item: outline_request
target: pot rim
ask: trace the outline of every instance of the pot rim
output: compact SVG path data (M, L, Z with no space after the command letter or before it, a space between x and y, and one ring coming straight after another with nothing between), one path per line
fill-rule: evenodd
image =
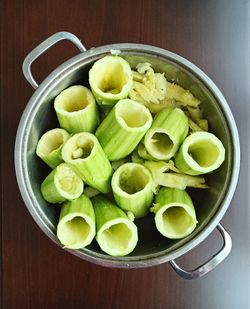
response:
M124 268L131 268L146 267L160 264L177 258L188 252L199 244L214 230L221 220L229 206L234 194L239 176L240 164L240 145L237 127L234 118L227 102L219 89L209 77L200 69L195 65L186 59L174 53L164 49L150 45L130 43L118 43L116 44L105 45L90 49L71 58L62 64L49 74L34 92L24 110L18 127L15 144L15 166L17 182L23 199L31 215L38 225L49 238L57 244L62 247L54 233L55 229L49 221L45 222L45 217L42 218L38 207L35 207L36 200L29 182L28 171L24 153L26 148L29 130L31 125L32 112L38 108L40 99L47 93L54 83L64 79L66 75L75 70L82 61L110 53L110 49L120 50L124 53L128 52L135 53L145 53L164 58L176 63L196 75L220 103L220 109L225 117L230 134L232 149L232 167L231 176L228 182L227 190L221 202L212 217L203 229L186 242L179 246L171 252L146 255L141 259L134 257L111 257L103 254L94 253L86 248L79 250L66 250L75 255L91 262L104 266Z

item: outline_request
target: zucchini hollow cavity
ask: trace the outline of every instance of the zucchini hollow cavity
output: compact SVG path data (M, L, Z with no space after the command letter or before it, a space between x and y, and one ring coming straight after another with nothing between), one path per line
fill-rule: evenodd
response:
M174 156L178 149L180 145L187 135L189 126L187 117L181 109L177 108L170 108L172 107L164 109L157 114L154 119L151 127L146 134L144 140L144 144L147 151L150 155L156 159L161 160L167 160Z
M70 133L75 133L84 131L89 132L94 132L99 122L99 116L96 104L93 95L89 89L85 87L80 85L75 85L77 86L72 86L63 91L56 97L54 102L54 106L60 126L65 129Z
M117 169L113 175L112 180L112 189L116 202L123 210L127 211L131 211L136 218L140 218L146 215L149 211L149 209L153 199L153 184L152 177L149 171L142 165L135 163L129 163L124 164Z
M161 188L157 195L156 195L154 207L150 210L155 213L155 222L157 230L164 236L171 239L178 239L183 238L187 236L192 233L195 228L197 224L195 209L191 199L187 192L183 190L168 188Z
M63 162L63 160L61 154L61 150L63 145L70 136L68 132L65 130L61 128L55 128L44 133L38 142L36 149L36 152L37 156L41 158L49 167L53 169L58 165Z
M107 158L95 135L87 132L82 132L74 135L65 143L62 149L62 157L83 180L85 182L89 185L103 193L109 192L111 188L110 183L113 170L110 163Z
M132 85L132 72L130 66L127 61L122 58L118 56L107 56L102 58L95 62L93 66L89 72L89 83L92 91L97 101L101 105L112 106L118 101L122 99L127 97L130 89Z
M41 192L45 200L51 203L61 203L67 200L72 200L79 197L83 191L84 185L81 179L71 168L67 163L63 163L58 166L46 177L41 186Z
M57 227L57 236L60 241L64 246L65 248L74 249L79 249L85 247L91 243L95 236L95 216L92 204L89 198L82 194L79 198L69 202L65 202L62 206L59 221Z
M132 252L136 246L138 239L138 234L137 227L123 211L113 203L104 197L102 196L98 196L92 199L93 204L96 218L96 222L97 230L96 239L99 245L103 251L110 255L115 256L123 256L128 254Z
M132 100L128 99L124 99L119 101L113 108L97 129L96 135L101 145L109 160L112 161L123 159L133 151L152 124L152 117L149 110L144 106Z
M199 100L187 89L166 80L163 72L155 72L150 63L139 63L134 72L128 63L120 56L108 55L96 61L89 72L89 83L92 91L81 85L74 85L63 91L55 98L54 106L61 128L52 129L44 134L37 143L36 154L53 169L41 185L41 193L46 201L53 204L62 203L60 216L57 227L57 236L63 247L71 249L80 249L89 245L95 236L102 251L113 256L125 256L134 250L138 241L138 232L133 218L139 219L147 215L150 209L154 212L156 229L164 236L173 239L179 239L187 236L193 232L197 224L195 209L190 196L184 191L186 187L207 188L204 177L196 175L208 173L220 167L225 158L225 150L221 142L214 134L206 132L209 128L208 121L204 118Z

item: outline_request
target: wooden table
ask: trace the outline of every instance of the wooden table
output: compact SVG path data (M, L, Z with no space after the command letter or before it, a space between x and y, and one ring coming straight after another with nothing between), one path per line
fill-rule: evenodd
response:
M1 66L0 82L1 116L1 254L1 293L2 308L154 308L221 309L240 308L245 309L250 307L250 236L249 183L249 120L250 116L249 99L249 2L244 0L236 1L219 0L203 1L170 1L164 0L126 1L68 1L2 0L0 4L1 36L0 56ZM187 58L207 73L221 89L228 101L236 120L240 134L242 151L241 161L242 167L238 186L231 205L222 222L233 238L233 249L228 258L212 272L197 281L186 281L180 278L168 264L146 269L132 270L124 270L103 268L84 261L64 251L50 241L37 226L28 212L20 195L15 176L13 159L15 136L19 120L23 110L33 91L22 75L22 62L26 54L43 40L52 34L64 30L71 32L80 38L87 48L116 42L135 42L155 45L177 53ZM34 64L34 74L40 82L53 69L78 51L66 42L57 45ZM220 246L220 238L215 230L200 246L177 261L187 268L196 266L212 255Z

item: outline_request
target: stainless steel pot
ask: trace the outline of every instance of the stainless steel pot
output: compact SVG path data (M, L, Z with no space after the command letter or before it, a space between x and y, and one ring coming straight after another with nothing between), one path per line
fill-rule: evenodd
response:
M169 51L152 46L139 44L119 44L107 45L91 49L87 51L78 38L68 32L60 32L53 35L43 42L30 53L23 62L23 69L24 75L27 80L36 90L27 105L21 119L16 137L15 154L15 165L18 184L24 201L29 211L39 226L55 243L60 244L55 234L59 213L59 208L46 204L40 193L40 184L48 172L41 161L35 156L35 150L39 137L46 131L58 125L53 108L53 99L64 89L73 84L88 84L88 71L94 62L101 57L109 53L111 49L120 50L123 57L133 66L140 62L150 62L156 71L164 72L167 79L176 81L183 87L188 89L201 100L205 116L209 120L210 128L222 141L226 149L226 159L222 166L216 172L206 177L209 189L205 190L191 190L190 193L193 198L197 213L199 224L193 234L183 240L169 240L161 236L155 229L152 215L138 221L139 233L139 244L133 253L125 257L113 257L103 254L95 242L83 250L69 251L83 259L105 266L129 268L145 267L169 262L178 274L187 279L201 277L219 264L229 253L231 249L231 239L229 235L221 225L220 221L228 208L237 184L240 164L240 149L237 128L233 116L227 103L221 92L206 74L187 60ZM55 70L38 86L31 73L31 63L55 43L65 39L71 41L80 49L81 53L65 62ZM223 247L212 258L202 265L191 271L186 271L180 268L174 260L192 249L204 240L216 227L219 231L224 241Z

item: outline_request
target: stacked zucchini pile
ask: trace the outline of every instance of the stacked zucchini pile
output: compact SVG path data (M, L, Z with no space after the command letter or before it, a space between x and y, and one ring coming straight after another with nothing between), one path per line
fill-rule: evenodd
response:
M190 197L185 190L187 186L206 189L205 179L200 175L211 172L220 167L225 157L225 150L220 140L213 134L208 132L207 120L203 119L199 100L188 91L173 83L168 82L163 74L154 72L149 63L139 63L134 72L126 61L120 56L108 55L95 62L89 73L89 82L91 90L81 85L74 85L61 92L54 100L54 107L60 126L45 133L38 142L36 153L52 170L41 185L41 193L46 201L53 204L62 204L56 235L64 247L71 249L79 249L89 245L95 237L101 249L106 253L113 256L123 256L132 252L138 241L137 225L133 221L147 215L150 210L155 214L155 224L157 229L163 236L173 239L183 238L192 233L197 224L195 209Z

